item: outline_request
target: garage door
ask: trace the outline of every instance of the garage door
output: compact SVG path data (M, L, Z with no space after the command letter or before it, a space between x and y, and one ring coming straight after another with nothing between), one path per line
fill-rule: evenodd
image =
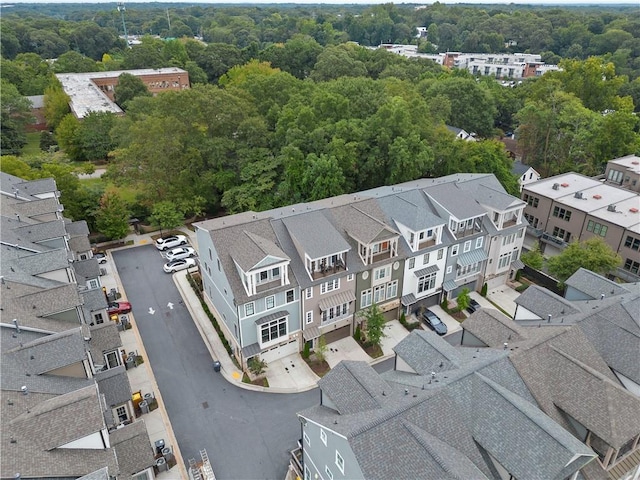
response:
M290 355L299 353L297 340L293 340L288 343L278 346L265 351L260 354L261 359L267 363Z
M326 343L328 344L349 336L350 334L350 325L345 325L347 326L342 327L330 332L325 333L324 335Z

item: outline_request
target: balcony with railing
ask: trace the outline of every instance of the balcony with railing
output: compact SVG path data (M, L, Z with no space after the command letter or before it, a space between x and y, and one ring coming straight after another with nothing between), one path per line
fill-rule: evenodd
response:
M300 438L297 442L298 446L294 449L290 451L290 467L295 473L298 478L303 478L303 460L302 441Z
M333 261L311 262L311 277L315 280L321 279L334 274L338 273L342 271L346 271L346 257L344 260L340 258Z
M546 232L543 232L541 237L540 238L543 242L555 245L561 248L565 248L568 244L562 239L554 236Z
M473 225L468 227L466 226L462 229L458 228L455 233L457 239L459 239L478 234L482 232L481 224L476 220Z

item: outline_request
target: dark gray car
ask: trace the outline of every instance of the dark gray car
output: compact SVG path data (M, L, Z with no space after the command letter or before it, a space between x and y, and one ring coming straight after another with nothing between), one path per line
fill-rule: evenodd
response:
M447 333L447 327L440 319L435 313L428 309L427 309L422 312L422 319L425 324L431 329L435 331L438 335L442 336Z

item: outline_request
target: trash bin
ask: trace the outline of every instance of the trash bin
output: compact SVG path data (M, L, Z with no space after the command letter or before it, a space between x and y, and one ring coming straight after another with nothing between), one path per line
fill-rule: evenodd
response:
M168 470L168 466L165 458L163 457L159 457L161 458L156 459L156 468L157 466L159 472L163 472Z
M125 363L125 366L127 370L136 366L136 361L135 357L131 356L128 356Z
M155 442L156 454L161 454L163 449L165 448L165 443L164 439L160 439L156 441Z
M149 402L150 404L153 399L153 395L150 393L145 393L143 397L145 401Z
M214 371L216 372L220 372L221 370L221 363L217 360L213 362Z
M149 413L149 405L147 401L146 400L142 400L139 405L141 412L141 413L146 414L144 413Z

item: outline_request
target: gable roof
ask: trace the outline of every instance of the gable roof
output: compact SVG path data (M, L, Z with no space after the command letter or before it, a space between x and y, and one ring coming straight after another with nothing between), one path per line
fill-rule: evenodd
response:
M111 408L125 403L131 400L132 394L130 383L124 366L120 366L96 373L96 380L100 393L104 395L106 405Z
M114 448L118 461L119 472L121 476L128 477L148 468L154 465L154 458L153 451L146 428L144 420L141 419L123 427L115 430L110 433L110 442Z
M557 317L562 315L566 316L581 312L575 307L573 303L548 290L536 285L532 285L514 300L516 304L525 308L541 319L546 321L551 314L552 318L552 322Z
M322 211L313 211L310 212L288 217L282 220L292 238L311 259L315 259L350 250L352 246L342 237L331 223L325 216Z
M584 268L581 267L563 283L568 286L571 287L587 295L593 299L599 299L601 295L610 296L622 295L629 292L624 286L616 283L604 277Z
M437 202L440 206L459 220L480 216L487 213L474 198L466 193L460 182L452 182L445 184L439 184L425 188L424 191L428 197Z

